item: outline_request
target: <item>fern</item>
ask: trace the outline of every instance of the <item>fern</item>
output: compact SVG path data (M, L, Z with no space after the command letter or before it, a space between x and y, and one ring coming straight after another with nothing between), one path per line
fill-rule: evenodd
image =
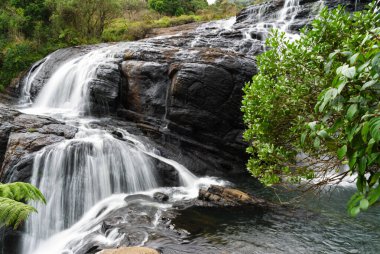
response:
M29 205L20 202L7 198L0 197L0 222L8 226L12 226L12 224L15 230L20 224L23 221L33 212L37 212L37 210L33 207Z
M37 211L35 208L24 203L30 201L38 201L42 202L46 204L46 200L42 193L35 187L28 183L17 182L13 183L5 184L0 184L0 224L4 224L8 226L13 226L15 230L23 221L27 219L30 214Z
M0 197L12 199L16 201L23 202L27 202L32 200L36 201L40 201L44 203L46 203L45 197L43 195L40 191L39 189L28 183L19 182L15 182L15 183L4 184L0 184Z

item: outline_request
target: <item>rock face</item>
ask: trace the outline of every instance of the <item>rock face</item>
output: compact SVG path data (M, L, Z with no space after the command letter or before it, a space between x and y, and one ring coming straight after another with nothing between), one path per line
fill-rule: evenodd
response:
M7 182L20 181L26 181L31 177L34 153L46 146L60 142L66 139L70 139L74 137L77 131L75 127L69 126L63 123L48 117L28 115L24 114L0 104L0 162L1 168L0 172L2 180Z
M244 146L241 137L243 129L242 122L235 119L241 119L240 106L243 85L256 71L254 60L232 52L228 52L218 49L181 49L169 46L157 49L148 44L128 48L122 64L122 71L126 81L120 90L125 94L117 111L119 117L138 123L150 137L165 146L173 145L182 152L183 157L182 162L198 173L216 174L221 169L227 172L238 172L243 164L241 162ZM208 162L202 166L201 162L205 159L204 154L208 155Z

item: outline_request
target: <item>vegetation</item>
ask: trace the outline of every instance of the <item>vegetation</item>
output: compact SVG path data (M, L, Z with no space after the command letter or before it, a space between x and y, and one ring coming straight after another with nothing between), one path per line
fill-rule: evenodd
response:
M181 15L188 13L194 13L199 10L201 9L205 9L208 5L207 1L205 0L148 0L148 4L150 8L160 13L169 15L173 16L174 15L178 16Z
M15 230L30 214L37 211L35 208L25 203L25 202L30 201L39 201L45 203L47 203L42 193L35 187L28 183L17 182L13 183L5 184L0 184L0 225L13 226Z
M267 185L283 182L299 182L303 179L311 179L318 175L326 176L333 170L335 175L324 179L323 183L342 180L347 175L357 175L357 192L350 201L348 207L350 214L356 215L378 201L380 196L380 74L380 15L374 1L367 10L350 14L341 7L331 11L324 9L319 18L312 22L310 28L303 29L299 40L289 41L284 34L274 30L266 43L271 49L258 57L259 73L245 86L242 110L247 128L243 136L250 144L247 151L251 156L247 165L249 171Z
M174 26L194 22L205 21L233 16L242 5L238 5L225 0L219 1L214 5L208 6L206 0L196 0L186 1L182 0L170 1L162 0L156 1L134 0L29 0L1 0L0 5L0 93L15 78L32 65L32 63L42 58L49 53L59 48L83 44L90 44L113 41L135 40L144 38L149 31L154 28Z

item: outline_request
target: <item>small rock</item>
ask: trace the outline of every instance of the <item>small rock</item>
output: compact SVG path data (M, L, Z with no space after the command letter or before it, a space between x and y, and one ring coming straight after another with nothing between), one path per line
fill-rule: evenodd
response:
M155 192L153 196L154 200L161 202L165 202L169 200L169 196L165 194L160 192Z
M145 247L121 247L123 248L115 249L104 250L100 252L97 253L100 254L159 254L159 252L153 249Z

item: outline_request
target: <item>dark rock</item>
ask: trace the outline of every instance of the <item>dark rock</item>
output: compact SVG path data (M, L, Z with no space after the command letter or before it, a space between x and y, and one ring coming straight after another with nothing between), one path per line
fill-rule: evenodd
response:
M155 194L154 192L153 198L157 201L161 202L165 202L169 200L169 196L165 194L160 192L156 192Z
M0 240L1 238L0 247L0 254L19 254L21 251L21 246L20 242L21 242L23 236L21 231L17 230L13 230L12 228L2 226L0 229Z
M66 139L72 139L77 132L77 128L70 126L51 118L47 117L22 114L0 103L0 160L1 168L0 173L2 182L24 181L28 181L32 173L33 160L35 153L45 147L62 141Z

